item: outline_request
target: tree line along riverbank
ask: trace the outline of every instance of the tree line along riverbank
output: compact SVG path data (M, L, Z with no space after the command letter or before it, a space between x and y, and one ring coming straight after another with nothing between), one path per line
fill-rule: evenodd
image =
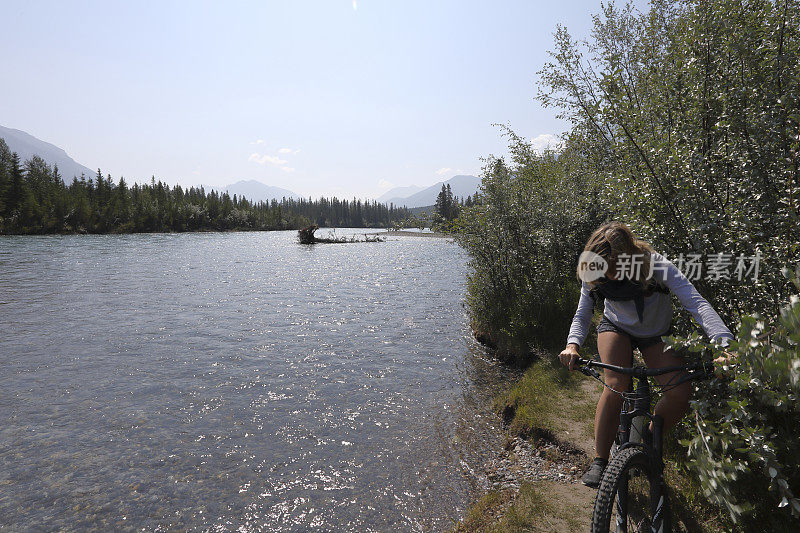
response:
M548 428L549 417L580 426L591 423L591 410L560 415L560 402L596 403L596 391L585 391L581 378L561 378L554 356L561 349L580 294L575 274L576 260L592 230L606 220L621 220L668 258L695 255L706 264L742 255L762 258L758 275L736 278L729 269L713 275L707 270L693 282L736 335L725 369L727 380L713 380L696 387L690 415L667 437L669 483L686 528L691 531L754 530L781 531L800 527L800 402L800 314L798 254L800 245L800 5L796 2L721 2L653 2L645 12L608 5L601 8L588 43L582 45L563 27L556 28L551 61L541 69L538 99L542 105L556 108L572 125L557 150L540 152L509 128L502 128L508 143L508 157L487 157L476 205L462 209L453 224L455 236L471 257L466 301L473 330L506 363L528 367L521 381L498 393L495 409L507 421L510 438L572 440L558 429ZM533 483L510 492L492 491L464 518L463 530L547 530L546 520L559 520L561 492ZM689 314L677 312L673 344L693 358L726 355L703 341ZM479 523L469 522L484 510L497 518ZM567 483L569 494L580 495L581 486ZM591 340L583 353L591 356Z
M124 178L114 181L99 170L95 176L75 178L67 185L57 169L36 156L24 162L0 138L0 234L178 232L213 230L277 230L298 229L314 223L324 226L370 228L387 227L410 218L410 211L404 207L389 206L374 201L346 200L335 198L275 200L255 203L244 198L193 187L185 189L177 185L172 187L154 179L149 183L128 185Z

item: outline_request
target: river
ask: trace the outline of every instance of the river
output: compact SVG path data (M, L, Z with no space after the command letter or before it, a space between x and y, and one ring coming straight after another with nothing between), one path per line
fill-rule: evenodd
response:
M218 233L0 237L0 477L0 526L12 530L48 529L262 531L422 531L449 529L484 483L481 466L502 445L487 403L497 385L512 376L472 340L464 307L466 255L458 246L444 239L397 237L384 242L303 246L296 243L296 232Z

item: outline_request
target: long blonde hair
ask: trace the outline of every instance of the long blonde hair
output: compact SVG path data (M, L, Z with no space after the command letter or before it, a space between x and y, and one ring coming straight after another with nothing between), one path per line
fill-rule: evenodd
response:
M593 232L586 244L584 250L600 255L609 265L617 263L617 257L622 254L635 255L642 255L642 260L637 281L644 282L650 278L651 260L651 254L655 250L647 243L637 238L628 226L621 222L612 221L602 225ZM598 282L598 280L587 283L593 288ZM580 280L580 270L578 276Z

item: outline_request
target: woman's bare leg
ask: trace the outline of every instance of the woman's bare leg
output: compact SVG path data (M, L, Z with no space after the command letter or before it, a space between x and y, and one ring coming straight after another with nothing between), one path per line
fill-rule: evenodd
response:
M670 390L665 391L662 397L656 405L654 412L663 418L665 432L674 427L681 420L688 410L692 387L690 382L686 382ZM642 350L643 359L649 368L659 368L667 366L679 366L685 364L684 358L676 355L672 349L664 351L665 346L663 342ZM676 376L677 372L655 377L658 383L663 386Z
M620 413L623 401L619 395L604 387L596 409L595 424L595 444L597 457L608 459L610 452L619 424ZM631 362L632 351L629 338L624 335L611 331L605 331L598 334L597 347L602 362L619 366L629 366ZM625 391L629 385L630 377L608 370L604 370L604 379L609 386L619 391Z

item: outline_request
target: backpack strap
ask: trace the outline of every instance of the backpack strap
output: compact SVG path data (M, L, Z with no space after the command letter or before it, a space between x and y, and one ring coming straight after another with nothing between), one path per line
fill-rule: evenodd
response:
M602 293L597 286L589 290L590 298L591 296L594 306L594 308L602 310L604 306L605 297Z
M665 294L669 294L670 292L669 288L662 283L656 280L650 280L646 289L645 294L650 295L653 293L657 292Z

